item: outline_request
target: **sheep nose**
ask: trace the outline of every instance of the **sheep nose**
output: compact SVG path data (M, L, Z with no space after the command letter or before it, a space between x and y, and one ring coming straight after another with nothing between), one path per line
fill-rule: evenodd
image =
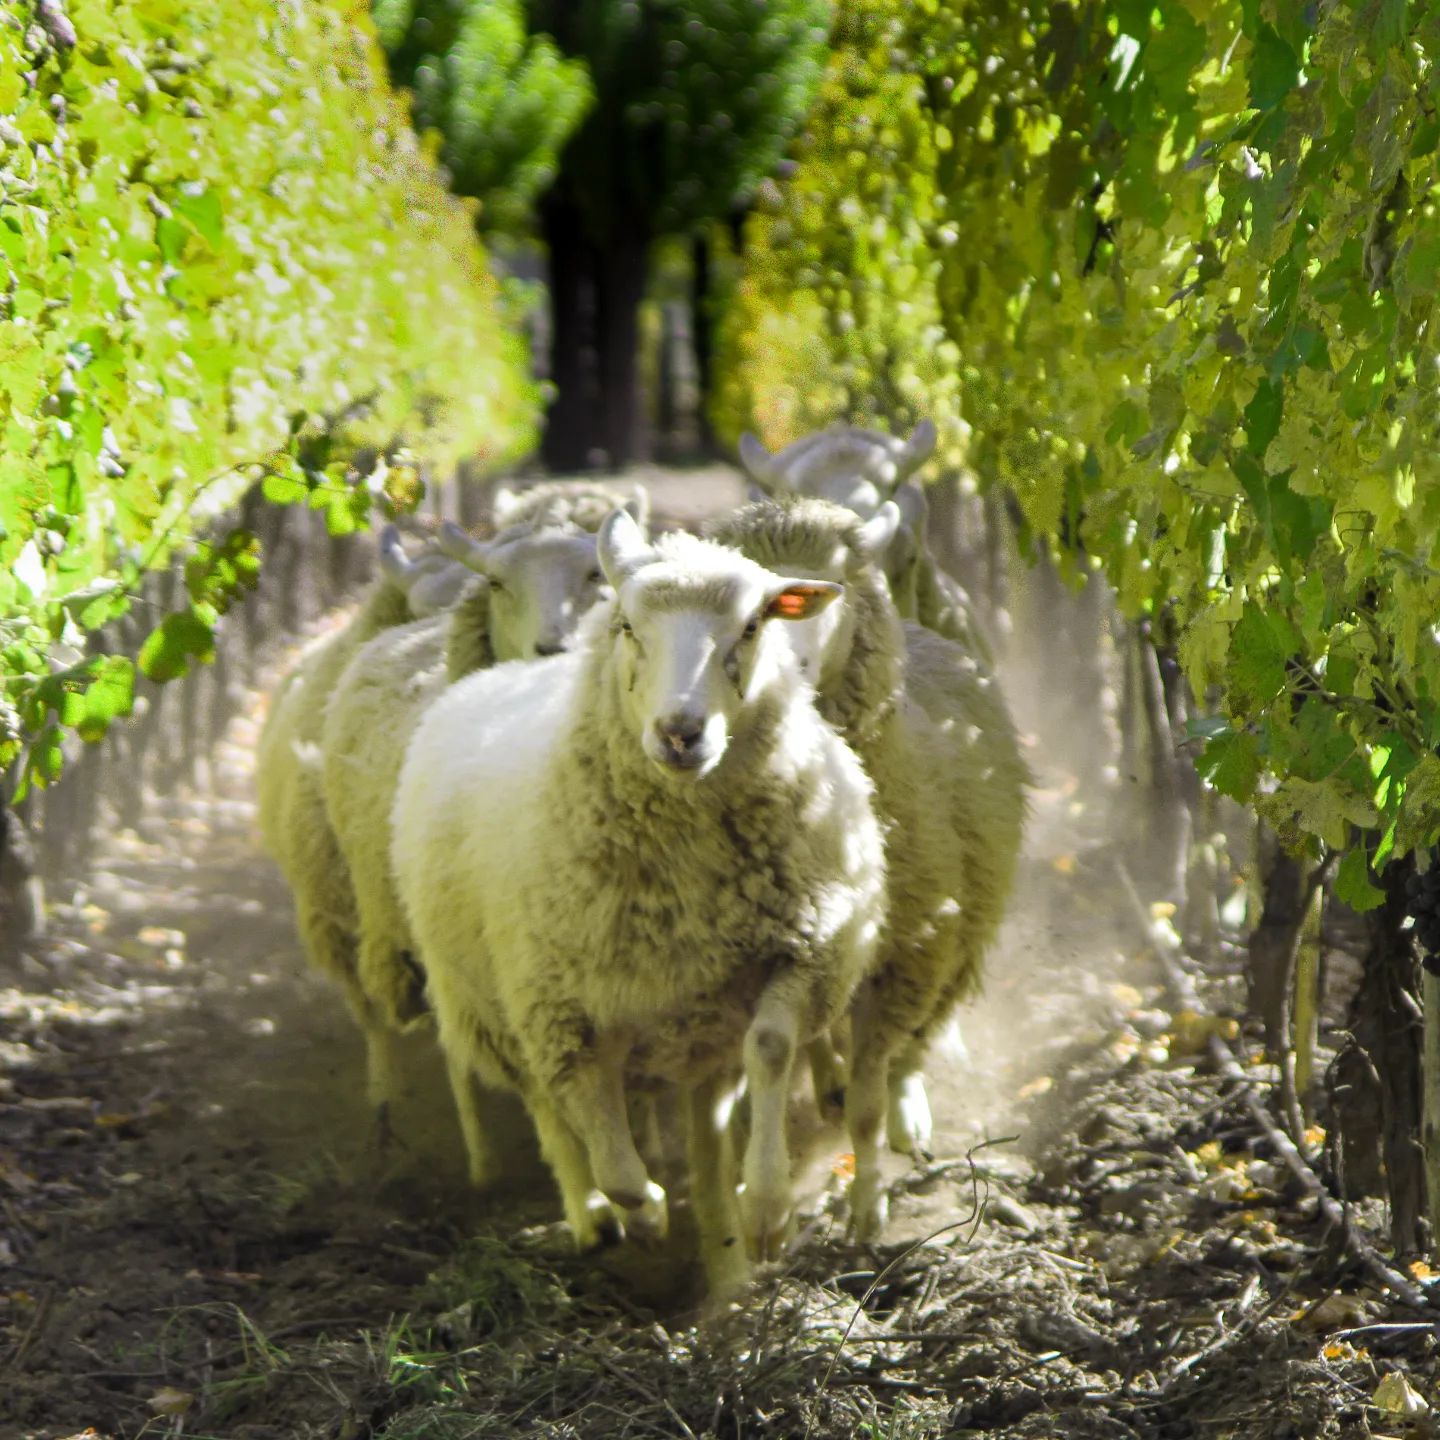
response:
M702 720L692 715L680 714L656 721L655 726L658 736L676 757L686 756L695 748L703 737L704 725Z
M539 642L534 646L536 657L547 657L565 653L566 647L563 642L555 641Z

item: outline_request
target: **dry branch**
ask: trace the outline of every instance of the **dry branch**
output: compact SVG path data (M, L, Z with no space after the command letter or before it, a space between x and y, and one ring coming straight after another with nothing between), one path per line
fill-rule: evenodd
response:
M1313 1199L1327 1222L1337 1231L1346 1250L1375 1281L1414 1308L1429 1312L1440 1311L1440 1299L1433 1298L1383 1258L1352 1224L1345 1208L1333 1195L1313 1165L1277 1123L1229 1044L1219 1036L1212 1033L1207 1040L1210 1057L1222 1078L1237 1086L1252 1120L1261 1129L1279 1159L1308 1196ZM1122 887L1159 962L1176 1009L1190 1009L1199 1013L1202 1007L1193 979L1181 964L1179 943L1157 929L1122 862L1115 862Z

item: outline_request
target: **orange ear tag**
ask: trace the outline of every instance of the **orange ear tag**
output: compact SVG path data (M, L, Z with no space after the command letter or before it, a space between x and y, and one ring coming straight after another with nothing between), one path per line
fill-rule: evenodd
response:
M771 603L770 610L771 614L784 619L801 619L805 617L810 607L811 601L818 591L810 587L800 587L796 586L780 592Z

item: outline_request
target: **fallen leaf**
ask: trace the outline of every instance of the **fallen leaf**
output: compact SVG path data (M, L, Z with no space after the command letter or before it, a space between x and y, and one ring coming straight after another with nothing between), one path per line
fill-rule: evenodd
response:
M1435 1269L1424 1260L1418 1259L1411 1262L1407 1268L1412 1277L1421 1281L1429 1280L1435 1278L1437 1273Z
M1347 1341L1333 1341L1326 1344L1322 1349L1321 1354L1325 1359L1334 1360L1363 1360L1368 1358L1369 1352L1365 1348L1354 1346Z
M1127 1062L1137 1054L1140 1048L1140 1037L1132 1031L1122 1031L1108 1046L1109 1052L1115 1060L1121 1063Z
M185 932L176 929L152 925L143 927L137 933L137 939L144 944L158 948L183 947L186 942Z
M1397 1371L1392 1371L1383 1377L1372 1396L1372 1403L1382 1410L1392 1414L1416 1416L1426 1413L1430 1408L1429 1404L1406 1376Z
M1300 1327L1313 1333L1320 1333L1361 1324L1369 1317L1365 1301L1360 1296L1337 1293L1331 1294L1298 1316Z
M1054 1084L1053 1077L1046 1075L1041 1075L1021 1086L1017 1093L1017 1099L1028 1099L1047 1093L1052 1089Z
M1174 1013L1170 1035L1170 1051L1177 1056L1202 1053L1213 1036L1229 1041L1239 1035L1238 1022L1231 1017L1204 1015L1188 1008Z
M1075 857L1069 853L1055 857L1051 862L1054 870L1061 875L1068 876L1074 874L1077 867Z
M1323 1145L1326 1139L1327 1133L1324 1127L1317 1125L1312 1125L1304 1131L1303 1138L1306 1144L1313 1149L1318 1149Z
M1152 902L1149 908L1152 918L1156 920L1163 920L1172 918L1177 912L1177 906L1172 902L1161 902Z
M191 1393L182 1391L174 1387L166 1386L154 1393L148 1401L151 1408L158 1414L176 1417L184 1415L194 1403L195 1396Z
M1203 1143L1191 1153L1198 1162L1207 1169L1214 1169L1220 1165L1222 1156L1222 1148L1220 1142L1212 1140Z
M1129 1010L1137 1008L1143 1003L1143 997L1140 991L1133 986L1118 981L1110 986L1111 994L1119 1004Z
M855 1172L855 1154L846 1152L838 1156L832 1164L832 1173L843 1179L853 1179Z

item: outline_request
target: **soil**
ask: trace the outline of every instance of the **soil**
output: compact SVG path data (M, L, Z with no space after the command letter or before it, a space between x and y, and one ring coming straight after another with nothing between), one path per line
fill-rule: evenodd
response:
M1212 1020L1179 1012L1114 879L1101 802L1034 753L1040 780L1022 880L982 998L933 1061L934 1157L893 1160L892 1218L883 1245L857 1250L844 1239L845 1140L797 1089L794 1120L804 1138L799 1233L783 1263L760 1272L742 1303L707 1307L686 1233L683 1176L672 1175L676 1230L665 1248L573 1256L522 1115L511 1109L513 1166L502 1190L470 1193L441 1073L424 1034L410 1048L413 1091L390 1146L380 1146L364 1104L361 1045L336 995L303 964L284 887L254 836L251 766L262 698L213 759L213 791L157 807L141 832L113 835L100 865L0 989L0 1440L189 1435L255 1440L461 1440L486 1436L697 1437L1333 1437L1430 1434L1427 1404L1439 1405L1436 1322L1380 1291L1347 1259L1204 1051ZM1233 934L1197 980L1213 1016L1240 1013L1239 947ZM1383 1218L1374 1204L1355 1215L1374 1235Z

